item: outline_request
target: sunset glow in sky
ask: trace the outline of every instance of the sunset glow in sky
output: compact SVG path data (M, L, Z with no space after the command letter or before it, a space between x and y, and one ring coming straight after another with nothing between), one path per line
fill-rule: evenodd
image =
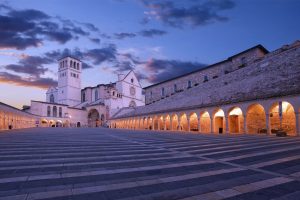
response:
M57 77L57 60L65 55L70 55L78 58L84 62L84 68L82 78L82 87L93 86L102 83L107 83L116 81L118 73L125 73L134 68L144 87L157 82L189 72L225 59L230 56L260 43L270 51L300 39L300 1L296 0L172 0L90 0L86 1L78 0L9 0L0 2L0 101L20 108L24 105L30 105L30 99L45 101L45 94L47 87L56 85Z

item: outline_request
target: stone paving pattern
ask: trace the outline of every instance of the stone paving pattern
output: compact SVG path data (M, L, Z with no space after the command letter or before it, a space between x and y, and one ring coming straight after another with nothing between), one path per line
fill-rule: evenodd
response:
M190 199L213 200L228 199L232 200L241 199L262 200L266 199L287 200L299 199L300 191L300 138L296 137L281 138L272 136L258 135L231 135L199 134L172 132L135 131L112 129L96 129L80 128L76 129L50 128L35 128L0 132L0 200L22 200L45 199L58 200L73 199L77 200L136 199Z

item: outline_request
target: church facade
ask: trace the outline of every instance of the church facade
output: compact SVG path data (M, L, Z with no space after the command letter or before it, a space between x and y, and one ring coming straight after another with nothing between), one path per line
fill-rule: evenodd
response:
M138 79L133 71L130 71L127 75L119 74L116 82L106 84L102 84L92 87L81 88L82 65L81 60L68 56L58 61L58 83L57 87L50 87L46 93L46 102L31 100L31 106L25 111L27 112L41 117L39 126L49 127L47 126L56 127L79 127L83 126L94 127L107 126L107 120L119 110L124 107L131 107L142 106L145 104L141 86Z

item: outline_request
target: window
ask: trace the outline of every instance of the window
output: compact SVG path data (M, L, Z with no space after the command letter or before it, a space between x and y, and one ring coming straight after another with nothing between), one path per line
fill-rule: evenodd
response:
M98 100L98 90L96 90L95 93L95 101Z
M136 105L135 101L132 100L129 105L129 107L136 107Z
M82 102L85 102L85 92L83 92L82 95Z
M79 70L79 63L77 63L77 70Z
M57 117L57 107L55 105L53 108L53 117Z
M192 87L192 83L189 79L188 84L188 88L191 88Z
M50 117L51 113L51 109L49 105L47 108L47 116Z
M204 77L204 82L207 82L208 80L208 76L206 74Z
M76 62L74 62L73 65L74 69L76 69Z
M174 84L174 92L177 92L177 86L178 85Z
M246 57L242 57L241 60L241 64L245 64L246 62Z
M70 62L70 67L72 67L73 63L72 59Z
M52 93L50 96L50 103L54 103L55 102L54 95Z
M62 107L59 107L59 117L62 117Z
M114 90L112 95L115 96L115 93Z
M135 82L134 81L133 77L131 80L131 83Z
M165 96L165 89L163 87L161 90L161 95L164 96Z

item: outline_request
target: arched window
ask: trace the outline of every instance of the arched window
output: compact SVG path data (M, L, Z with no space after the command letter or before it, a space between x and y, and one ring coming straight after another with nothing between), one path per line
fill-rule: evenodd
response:
M177 86L178 85L174 84L174 92L177 92Z
M57 107L55 105L53 108L53 117L57 117Z
M70 67L72 67L73 63L72 59L70 62Z
M54 103L55 102L54 95L52 93L50 96L50 103Z
M135 101L132 100L129 105L129 107L136 107L136 105Z
M82 95L82 102L85 102L85 92L83 92Z
M59 107L59 117L62 117L62 107Z
M74 62L73 65L74 69L76 69L76 62Z
M165 89L163 87L161 90L161 95L164 96L165 94Z
M191 88L192 87L192 83L189 79L188 84L188 88Z
M135 82L134 81L133 77L131 80L131 83Z
M95 93L95 101L98 100L98 90L96 90Z
M49 105L47 108L47 116L50 117L51 113L51 109Z
M79 70L79 63L77 63L77 70Z

